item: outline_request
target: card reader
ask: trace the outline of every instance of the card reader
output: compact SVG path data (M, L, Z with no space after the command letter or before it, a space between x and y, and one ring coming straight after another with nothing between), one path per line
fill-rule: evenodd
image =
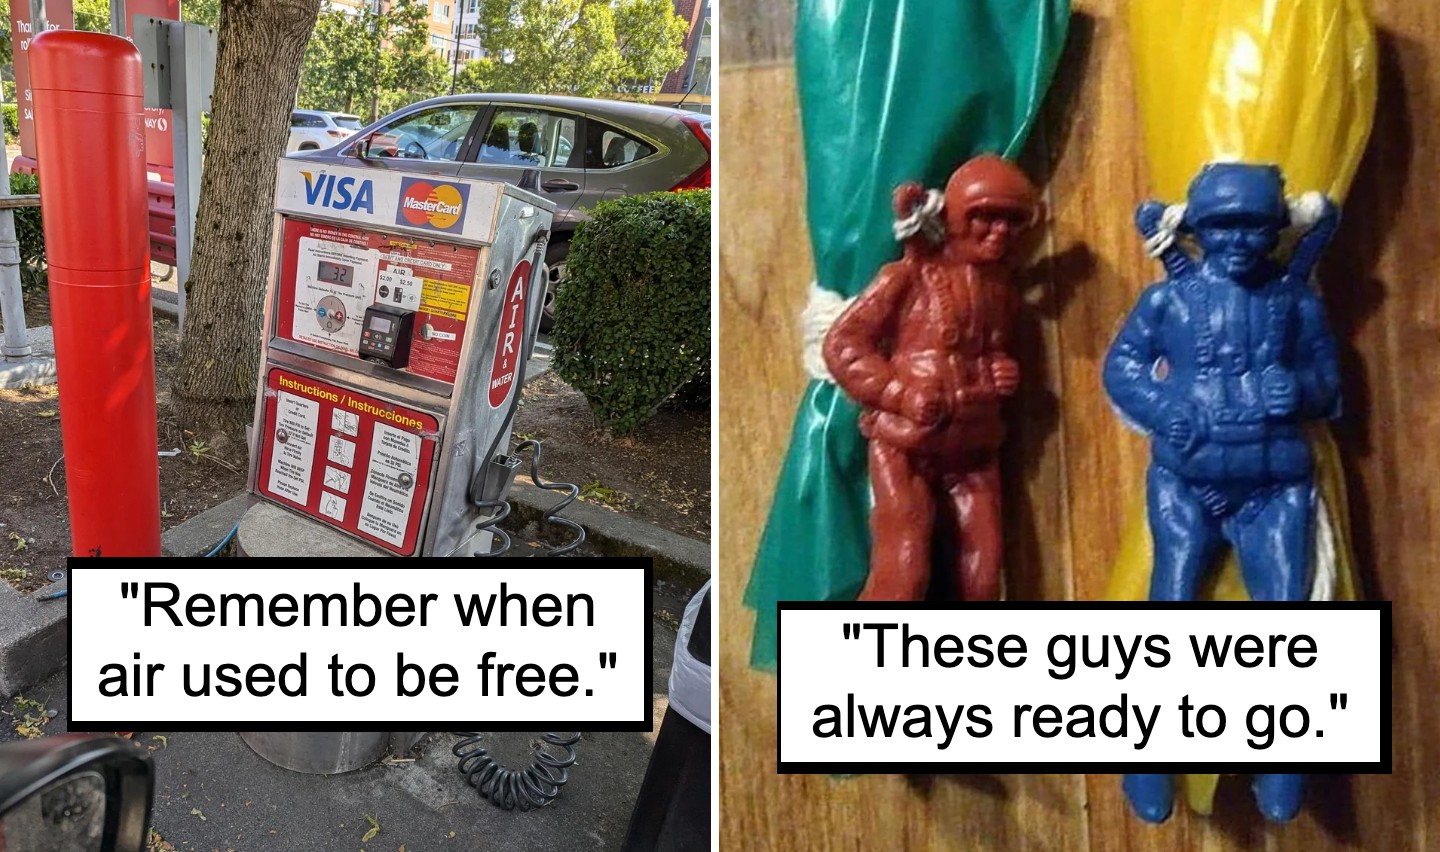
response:
M414 324L414 312L374 303L365 310L359 353L362 358L382 362L396 369L402 369L408 365L411 341Z

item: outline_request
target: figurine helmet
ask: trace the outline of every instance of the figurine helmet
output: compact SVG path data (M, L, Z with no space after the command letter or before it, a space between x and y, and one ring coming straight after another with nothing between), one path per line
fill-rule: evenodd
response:
M999 210L1017 213L1027 218L1028 224L1033 225L1041 210L1037 190L1024 172L1011 162L994 155L982 155L971 159L957 168L947 183L945 194L946 205L952 215L964 215L976 208Z
M1213 163L1205 166L1190 185L1184 221L1192 230L1218 218L1239 216L1253 219L1260 223L1283 227L1289 224L1289 215L1284 193L1284 178L1278 166L1237 163Z

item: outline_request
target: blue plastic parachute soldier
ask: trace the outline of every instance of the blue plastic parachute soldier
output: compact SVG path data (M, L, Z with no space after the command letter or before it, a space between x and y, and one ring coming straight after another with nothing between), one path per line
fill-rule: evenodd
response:
M1184 208L1149 202L1140 207L1135 218L1151 252L1163 260L1168 277L1146 289L1109 350L1104 368L1104 386L1122 415L1151 437L1152 459L1148 472L1147 510L1154 547L1150 600L1190 601L1224 541L1235 548L1248 594L1256 601L1299 601L1308 597L1316 510L1314 461L1302 427L1306 421L1338 415L1340 387L1336 346L1309 276L1339 222L1336 206L1317 192L1301 197L1294 210L1314 222L1283 267L1273 259L1283 230L1292 223L1280 169L1266 165L1219 163L1206 166L1191 184ZM1138 816L1153 823L1166 819L1172 809L1174 785L1170 775L1125 775L1124 790ZM1254 794L1261 811L1272 820L1292 819L1301 805L1303 775L1255 775ZM1175 243L1176 232L1191 234L1201 254L1194 259Z

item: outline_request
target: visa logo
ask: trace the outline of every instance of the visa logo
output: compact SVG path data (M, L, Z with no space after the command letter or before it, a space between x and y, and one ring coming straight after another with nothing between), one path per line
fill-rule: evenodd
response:
M373 182L369 179L358 179L348 176L337 179L335 175L322 172L316 177L309 172L302 171L306 186L305 191L307 205L313 206L317 205L334 209L355 212L361 210L373 214Z

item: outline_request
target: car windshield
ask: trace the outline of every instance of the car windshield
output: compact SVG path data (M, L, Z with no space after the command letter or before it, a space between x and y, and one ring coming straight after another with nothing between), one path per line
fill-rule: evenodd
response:
M478 110L474 105L448 105L405 116L375 131L371 136L368 156L443 161L456 161L465 138Z
M332 116L333 121L338 127L353 130L359 130L362 126L359 118L355 116L338 116Z

